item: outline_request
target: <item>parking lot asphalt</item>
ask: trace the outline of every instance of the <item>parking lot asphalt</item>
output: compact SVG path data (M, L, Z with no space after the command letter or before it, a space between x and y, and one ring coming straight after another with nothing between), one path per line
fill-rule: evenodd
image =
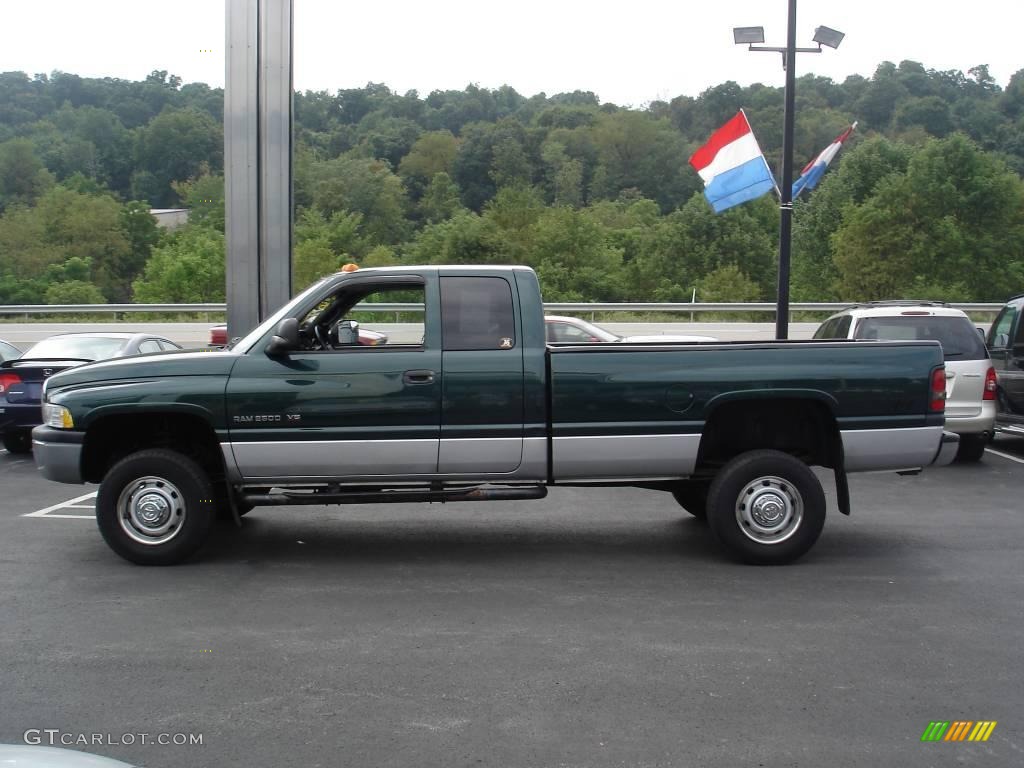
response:
M979 465L936 469L911 478L885 474L851 476L854 512L850 519L831 511L822 538L808 556L790 567L739 566L720 557L706 527L678 508L667 494L637 489L555 489L543 502L256 509L239 530L223 524L195 562L173 568L142 568L125 563L105 547L90 516L89 488L52 484L37 477L31 460L0 453L0 743L22 743L28 730L58 729L57 739L101 734L104 743L72 747L153 768L204 766L1005 766L1024 764L1024 672L1022 666L1024 567L1024 442L1000 439ZM920 742L925 726L934 721L998 721L986 743ZM201 734L202 745L141 744L139 734Z

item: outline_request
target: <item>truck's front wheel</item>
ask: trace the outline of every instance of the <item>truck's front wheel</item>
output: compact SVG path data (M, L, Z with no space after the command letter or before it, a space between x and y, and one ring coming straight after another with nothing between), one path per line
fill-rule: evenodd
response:
M193 554L205 541L215 516L215 497L207 473L190 458L171 450L153 449L131 454L112 467L102 481L96 503L98 526L105 541L117 554L134 563L145 565L170 565L183 561Z
M727 463L717 474L710 488L707 508L709 525L715 538L734 556L743 561L754 564L784 564L799 558L814 545L824 525L826 507L824 493L820 483L809 467L797 458L775 450L756 450L739 455Z

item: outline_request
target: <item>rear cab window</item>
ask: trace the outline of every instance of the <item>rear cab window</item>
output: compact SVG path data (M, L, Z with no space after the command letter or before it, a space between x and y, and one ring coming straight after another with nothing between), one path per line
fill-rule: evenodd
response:
M984 342L968 318L957 316L918 315L903 315L892 317L867 317L860 320L855 331L855 339L896 341L917 340L936 340L942 344L945 361L982 360L988 357Z
M503 277L441 277L441 306L443 345L444 351L513 349L516 345L515 318L511 286Z

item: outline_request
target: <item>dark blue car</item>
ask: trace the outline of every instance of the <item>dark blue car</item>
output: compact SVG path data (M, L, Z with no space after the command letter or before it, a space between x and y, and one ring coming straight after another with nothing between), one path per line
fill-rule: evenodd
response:
M4 446L11 454L24 454L31 451L31 429L41 423L41 395L43 384L50 376L67 368L90 362L132 355L182 349L179 345L167 339L150 334L105 332L101 333L77 333L54 336L37 343L18 358L0 362L0 437Z

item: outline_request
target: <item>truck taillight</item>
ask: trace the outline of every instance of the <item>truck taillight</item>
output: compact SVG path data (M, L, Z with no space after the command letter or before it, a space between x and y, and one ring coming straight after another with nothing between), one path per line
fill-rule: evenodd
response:
M997 378L995 368L990 366L986 374L983 396L984 401L996 400Z
M930 410L934 412L944 412L946 397L946 390L945 371L944 366L933 370L931 377Z
M11 373L0 373L0 395L5 394L10 387L15 384L21 383L21 378L17 374Z

